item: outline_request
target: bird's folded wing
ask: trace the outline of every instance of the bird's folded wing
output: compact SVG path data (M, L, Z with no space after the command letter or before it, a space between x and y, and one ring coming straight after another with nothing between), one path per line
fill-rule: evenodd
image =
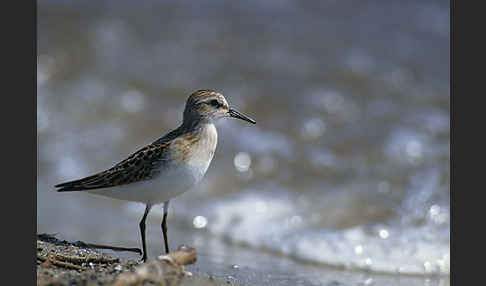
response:
M126 159L117 164L113 167L109 169L81 179L63 183L56 185L58 192L87 190L111 187L128 184L145 180L152 178L160 172L161 166L167 158L171 141L167 141L160 143L155 143L148 145L134 153Z

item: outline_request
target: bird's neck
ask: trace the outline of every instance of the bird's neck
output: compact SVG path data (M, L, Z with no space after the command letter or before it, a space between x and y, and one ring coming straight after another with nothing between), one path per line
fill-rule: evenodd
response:
M187 118L185 117L182 124L179 128L180 129L186 132L197 131L205 127L209 124L209 125L213 125L213 121L209 119L201 117L197 117Z

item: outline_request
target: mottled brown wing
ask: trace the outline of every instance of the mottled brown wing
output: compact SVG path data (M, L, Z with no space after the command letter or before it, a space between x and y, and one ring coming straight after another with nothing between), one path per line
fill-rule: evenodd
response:
M126 159L115 165L114 167L91 176L86 177L78 180L62 183L54 186L61 189L56 190L59 192L88 190L111 187L132 183L149 179L153 177L159 173L161 166L167 158L168 154L168 148L171 142L172 141L166 141L164 142L156 142L141 149L134 153Z

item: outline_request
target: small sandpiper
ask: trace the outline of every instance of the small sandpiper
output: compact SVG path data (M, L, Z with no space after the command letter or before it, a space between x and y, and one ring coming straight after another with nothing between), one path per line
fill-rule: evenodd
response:
M146 261L147 257L145 235L145 222L152 206L163 203L163 218L161 226L165 245L165 251L169 252L166 222L169 204L171 199L187 191L200 182L207 170L212 160L217 144L217 131L214 125L214 120L225 117L232 117L241 119L254 124L257 123L252 119L230 107L222 94L214 90L198 90L191 94L188 99L183 114L183 122L179 127L152 143L142 148L111 168L88 177L56 185L59 192L72 191L86 191L95 194L128 201L142 202L146 205L145 211L139 225L140 227L143 252L142 260Z

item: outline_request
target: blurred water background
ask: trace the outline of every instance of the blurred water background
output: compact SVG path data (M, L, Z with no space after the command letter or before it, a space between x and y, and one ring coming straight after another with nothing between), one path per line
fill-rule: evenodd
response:
M186 98L196 89L208 88L220 90L231 104L257 121L257 126L230 119L218 121L219 141L214 159L201 185L172 201L169 214L169 240L173 248L182 243L197 247L199 261L191 270L202 275L225 278L235 282L262 285L449 285L450 259L450 178L449 1L80 1L42 0L38 2L37 91L37 232L57 233L60 238L132 247L140 247L139 223L145 206L82 193L55 193L53 184L86 176L109 167L179 125ZM156 206L148 220L148 247L152 257L164 251L160 228L162 208Z

